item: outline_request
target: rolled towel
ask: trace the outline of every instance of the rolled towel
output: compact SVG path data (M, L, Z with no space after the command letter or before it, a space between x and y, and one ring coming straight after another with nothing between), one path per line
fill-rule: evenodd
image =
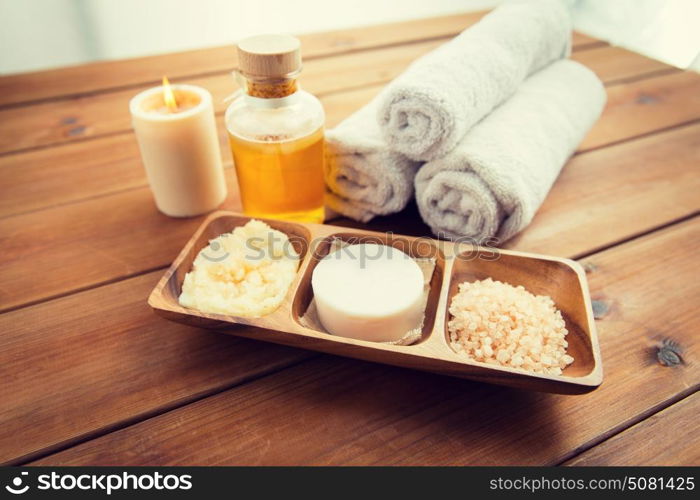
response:
M359 221L367 222L377 215L384 215L401 211L413 196L414 190L414 177L420 164L410 160L401 154L390 151L381 137L376 120L377 98L349 117L336 127L326 132L326 166L325 175L328 188L326 203L332 210Z
M389 85L380 106L378 118L383 135L390 148L415 160L427 161L443 156L453 149L466 132L493 109L512 95L527 76L570 53L571 35L571 19L568 4L560 0L529 0L503 4L484 17L481 21L441 47L417 60L402 74Z
M605 90L596 75L583 65L569 59L554 63L525 81L515 95L469 131L455 149L445 157L426 163L415 177L417 203L422 217L436 235L453 239L467 237L478 241L495 236L502 242L514 236L531 221L566 161L600 115L606 100Z

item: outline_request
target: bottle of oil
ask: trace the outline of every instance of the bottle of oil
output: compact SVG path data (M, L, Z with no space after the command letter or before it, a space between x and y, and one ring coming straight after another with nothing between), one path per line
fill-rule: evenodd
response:
M231 103L226 112L225 120L234 161L244 212L253 216L322 223L324 214L324 185L323 172L325 115L320 100L299 88L296 78L301 71L300 41L294 37L283 35L262 35L245 39L238 44L239 65L238 72L243 81L243 92Z

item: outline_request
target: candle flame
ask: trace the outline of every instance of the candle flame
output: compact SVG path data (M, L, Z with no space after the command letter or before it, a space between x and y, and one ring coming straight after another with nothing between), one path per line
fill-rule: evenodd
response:
M177 111L178 105L176 99L169 82L166 76L163 76L163 94L164 100L168 110L172 112Z

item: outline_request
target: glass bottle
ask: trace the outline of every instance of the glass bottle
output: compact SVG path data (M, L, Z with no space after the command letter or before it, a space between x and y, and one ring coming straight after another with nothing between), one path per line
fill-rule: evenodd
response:
M224 117L236 171L243 208L246 215L309 222L322 222L324 215L324 180L323 176L325 115L320 101L311 94L300 89L297 80L301 69L300 42L294 37L283 35L262 35L245 39L238 44L239 65L238 72L242 80L243 91L229 106Z

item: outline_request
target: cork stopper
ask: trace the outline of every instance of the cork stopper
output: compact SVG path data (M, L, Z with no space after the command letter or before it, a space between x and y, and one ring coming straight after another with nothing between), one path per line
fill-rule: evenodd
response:
M301 64L300 41L294 36L269 34L250 37L239 42L238 48L239 71L245 78L260 79L277 79L294 75L301 70Z

